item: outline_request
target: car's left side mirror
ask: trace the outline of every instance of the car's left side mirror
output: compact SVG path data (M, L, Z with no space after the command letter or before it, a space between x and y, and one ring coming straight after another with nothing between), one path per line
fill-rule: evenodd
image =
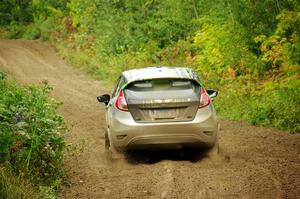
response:
M218 91L216 91L212 89L207 89L206 91L210 98L213 99L218 96Z
M108 104L110 100L110 95L109 94L105 94L97 97L98 102L103 103L106 105L108 105Z

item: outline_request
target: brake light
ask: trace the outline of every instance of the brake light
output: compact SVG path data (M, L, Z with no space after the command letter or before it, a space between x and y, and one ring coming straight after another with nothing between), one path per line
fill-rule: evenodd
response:
M199 108L202 108L208 106L211 102L210 98L207 93L205 89L202 87L201 90L200 101Z
M128 108L127 103L123 92L122 90L120 91L115 104L117 108L118 109L124 111L128 111Z

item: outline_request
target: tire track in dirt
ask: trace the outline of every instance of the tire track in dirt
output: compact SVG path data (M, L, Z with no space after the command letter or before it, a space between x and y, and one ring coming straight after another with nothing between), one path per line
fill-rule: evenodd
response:
M174 186L174 172L173 165L169 162L164 162L163 164L162 162L163 170L162 179L157 185L157 191L158 189L161 193L161 198L166 198L171 194L175 187Z
M199 151L143 152L128 154L124 160L115 163L110 167L105 165L103 156L104 148L104 107L98 104L95 98L99 93L106 93L112 89L103 88L99 82L89 79L79 71L72 68L57 56L54 50L48 45L39 41L9 40L0 40L0 67L16 78L20 82L25 84L38 83L46 79L54 89L51 96L64 102L60 112L71 127L65 137L69 144L82 146L82 150L78 153L76 148L73 156L68 156L65 161L65 167L68 178L68 185L61 195L62 198L179 198L300 198L300 134L293 135L270 128L253 127L242 122L221 121L220 146L222 153L219 157L212 159L205 157L205 153Z

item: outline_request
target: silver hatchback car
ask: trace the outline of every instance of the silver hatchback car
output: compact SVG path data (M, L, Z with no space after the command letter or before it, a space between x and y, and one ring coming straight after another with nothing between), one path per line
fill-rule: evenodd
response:
M110 155L115 153L122 152L133 149L176 149L184 147L208 147L214 150L218 150L218 138L219 124L212 101L217 95L217 91L204 88L197 75L192 69L181 67L147 67L149 68L136 69L124 71L118 79L114 90L111 96L107 94L103 95L97 97L98 101L104 103L106 107L106 115L107 129L105 133L105 144L107 151Z

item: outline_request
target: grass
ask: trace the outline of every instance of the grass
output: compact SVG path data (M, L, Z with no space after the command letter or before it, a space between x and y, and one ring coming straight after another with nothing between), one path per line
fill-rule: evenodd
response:
M16 176L11 170L6 167L0 166L0 199L37 199L42 197L41 193L38 192L35 187L33 187L31 183L23 177L21 176Z

